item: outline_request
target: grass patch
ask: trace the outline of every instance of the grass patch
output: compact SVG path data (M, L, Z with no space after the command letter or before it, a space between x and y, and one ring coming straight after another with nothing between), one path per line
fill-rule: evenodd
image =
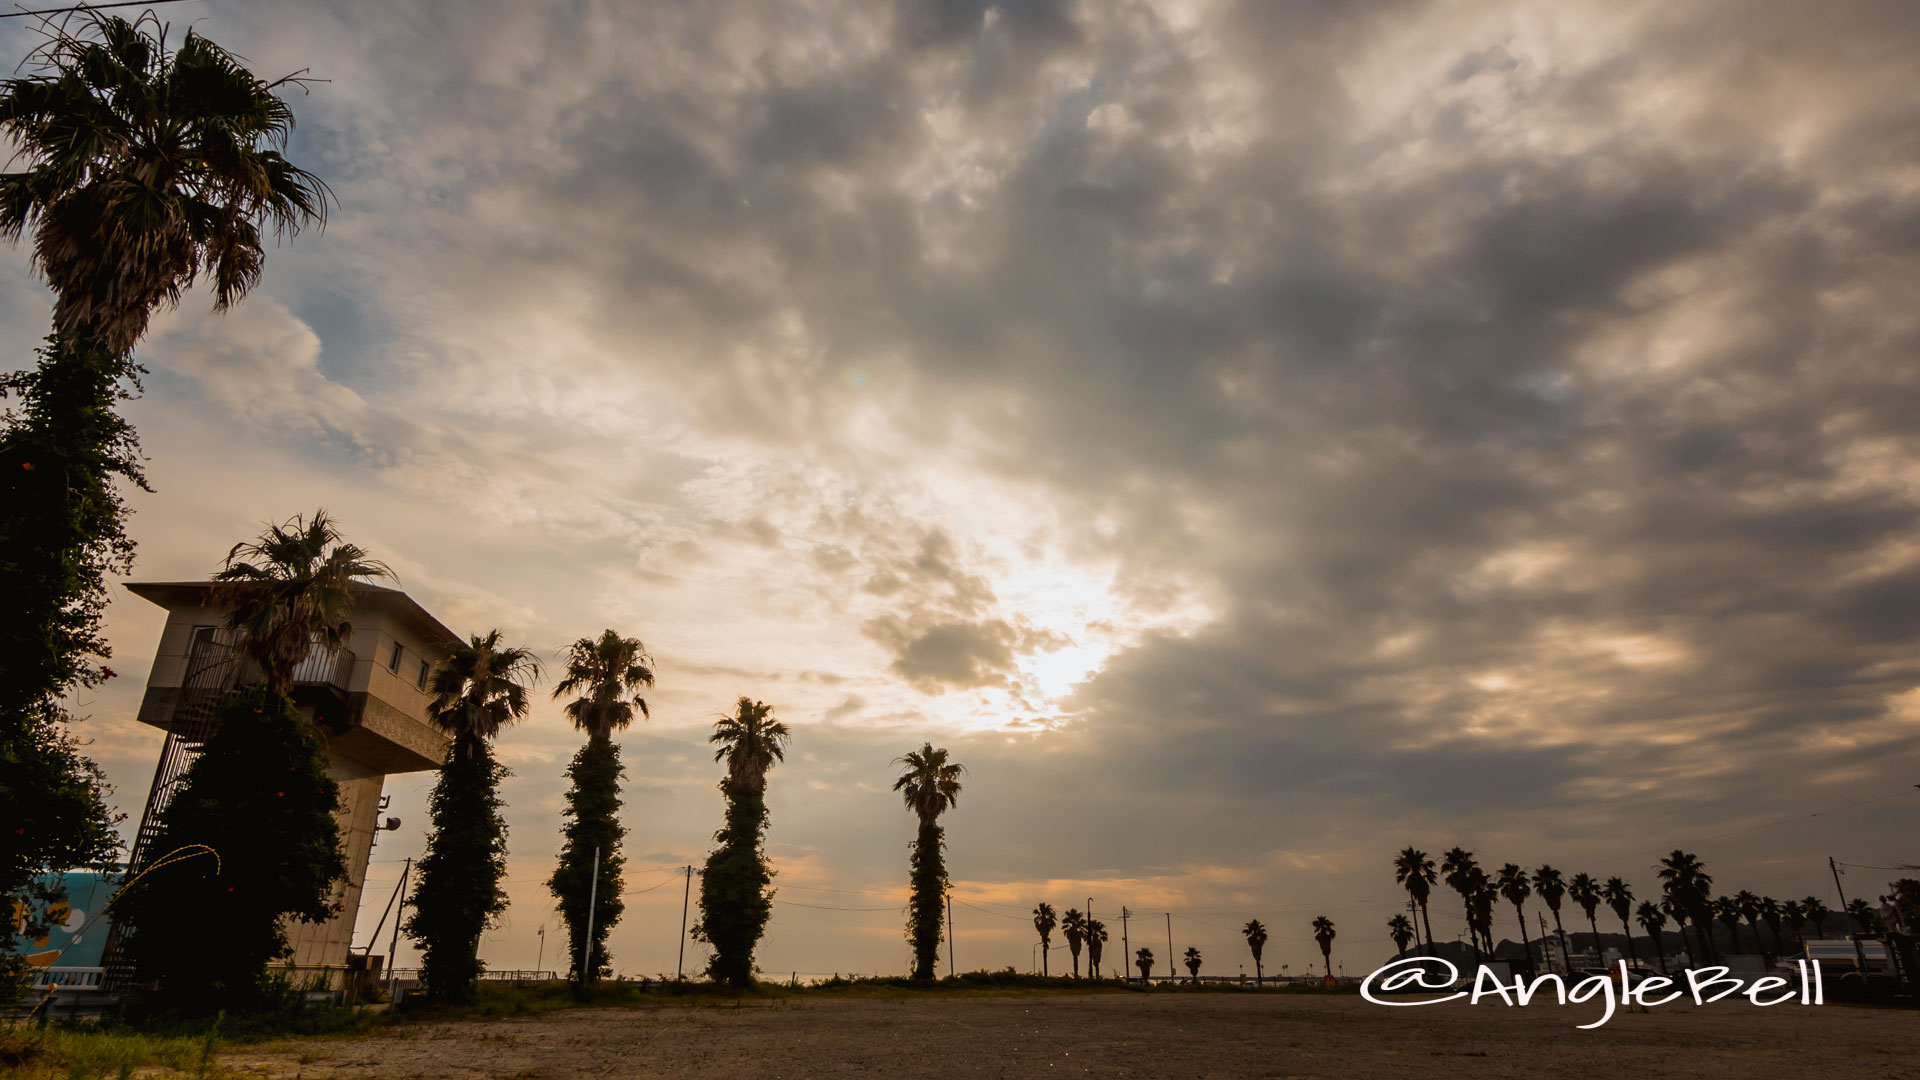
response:
M158 1035L123 1030L53 1027L42 1029L0 1030L0 1068L10 1080L89 1080L131 1077L138 1069L166 1068L194 1078L216 1078L228 1076L213 1063L219 1043L218 1034L211 1031L200 1036Z

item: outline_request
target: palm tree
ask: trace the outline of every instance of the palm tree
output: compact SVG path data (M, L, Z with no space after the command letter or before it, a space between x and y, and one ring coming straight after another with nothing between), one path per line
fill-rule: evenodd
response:
M1824 924L1830 914L1829 910L1821 899L1815 896L1807 896L1800 901L1808 923L1811 925L1813 934L1818 939L1824 932Z
M1470 877L1473 892L1468 908L1469 925L1485 945L1485 954L1489 959L1493 958L1496 946L1493 935L1493 922L1495 906L1499 899L1499 894L1493 883L1481 869L1475 867Z
M1880 933L1880 918L1865 898L1856 898L1846 903L1845 912L1856 924L1861 935L1872 935Z
M352 633L353 584L360 580L393 576L389 568L356 545L345 541L327 511L319 509L311 517L297 516L281 526L269 524L259 538L234 545L215 576L209 599L214 605L228 608L225 625L240 634L240 648L259 668L269 693L284 696L291 690L295 668L316 648L330 655L349 643Z
M1715 918L1728 928L1732 939L1732 951L1736 953L1740 951L1737 933L1740 924L1741 916L1737 901L1733 897L1722 896L1710 901L1710 908Z
M36 370L7 375L3 386L22 400L21 414L0 435L0 547L10 563L0 589L0 714L7 717L102 677L87 659L108 655L99 620L108 600L104 580L130 566L133 550L115 477L146 489L135 432L114 409L138 371L130 354L156 308L172 303L202 273L212 281L216 309L236 304L258 281L264 261L263 227L283 236L324 218L329 198L325 185L281 156L294 116L277 93L303 80L262 81L220 47L192 31L171 51L162 25L148 13L135 21L88 12L75 21L42 21L46 41L22 65L30 72L0 82L0 128L25 170L0 174L0 236L13 243L32 231L32 264L54 292L53 331Z
M710 853L703 873L699 920L689 933L714 947L707 971L714 979L736 988L752 985L753 953L771 915L771 870L762 848L768 817L765 796L767 772L782 760L791 733L785 724L772 716L770 705L741 696L734 715L717 717L708 741L718 747L713 758L727 762L728 774L720 786L727 804L723 828L714 835L718 846Z
M1040 938L1041 946L1040 951L1044 978L1049 975L1047 954L1050 950L1050 935L1058 923L1055 911L1047 902L1040 902L1032 912L1033 924Z
M1404 955L1408 947L1415 939L1413 924L1404 914L1397 914L1388 919L1389 934L1396 947L1398 953Z
M1108 931L1100 920L1089 917L1086 924L1086 941L1088 949L1088 970L1090 978L1100 978L1100 967L1104 946L1109 940Z
M1143 947L1135 951L1135 965L1140 970L1143 983L1150 984L1150 977L1155 957L1149 948Z
M1567 895L1580 906L1589 921L1595 957L1605 959L1597 929L1597 912L1601 899L1598 882L1589 874L1582 872L1574 875L1568 882Z
M892 789L902 793L906 806L918 816L919 828L910 863L911 897L908 928L914 951L913 979L933 979L940 941L942 904L948 879L943 861L944 832L938 822L942 813L956 805L965 767L948 761L948 750L927 745L894 761L905 767Z
M1264 946L1268 940L1268 931L1258 919L1248 921L1242 929L1256 965L1256 986L1261 985L1263 980L1262 957Z
M1532 953L1524 916L1524 904L1531 892L1527 873L1517 864L1509 863L1503 865L1498 874L1497 888L1500 895L1514 905L1518 922L1522 931L1523 947L1528 965L1532 965Z
M1332 979L1330 956L1332 943L1336 935L1335 924L1327 917L1323 915L1314 918L1311 924L1313 936L1322 952L1328 978Z
M1642 901L1637 910L1637 918L1652 940L1663 976L1667 971L1664 959L1664 949L1661 937L1668 918L1660 906L1651 901Z
M1704 956L1709 960L1716 955L1709 930L1711 919L1708 900L1711 894L1712 880L1698 856L1676 849L1660 861L1658 875L1663 883L1663 891L1671 903L1668 907L1680 921L1682 940L1686 941L1685 924L1691 920L1701 940Z
M1772 897L1761 897L1758 904L1758 911L1761 921L1767 925L1775 954L1782 952L1781 926L1785 913L1784 906Z
M1639 967L1630 919L1635 898L1630 886L1621 877L1616 876L1608 878L1601 888L1602 897L1622 924L1626 936L1629 959L1635 968Z
M1473 898L1478 889L1473 877L1479 870L1473 854L1456 845L1443 854L1440 869L1444 882L1460 894L1463 904L1471 916ZM1473 919L1469 918L1470 930L1473 934L1476 949L1479 943L1479 933L1471 927Z
M309 223L324 224L330 194L322 181L283 158L295 118L278 91L306 83L297 75L269 82L256 77L233 55L190 29L176 51L168 51L165 27L149 14L134 21L89 13L78 33L56 32L33 56L38 72L0 82L0 124L30 168L0 175L0 236L15 242L31 227L34 234L33 262L55 293L54 327L64 341L126 356L159 306L176 304L186 287L203 274L212 282L216 311L234 305L258 282L265 259L262 226L289 237Z
M1563 960L1568 954L1565 932L1561 920L1561 905L1567 890L1561 871L1548 865L1543 865L1533 872L1532 882L1535 891L1548 906L1554 919L1556 935L1561 945Z
M1780 905L1781 915L1787 926L1795 935L1796 951L1804 948L1804 939L1803 930L1807 921L1807 912L1801 901L1789 900Z
M426 853L416 866L419 878L410 900L414 912L403 927L422 952L423 983L430 1000L460 1003L470 1001L481 969L477 954L482 934L506 908L507 899L502 883L506 870L506 828L496 787L508 771L494 759L490 743L504 726L525 716L529 707L528 688L540 676L540 666L529 649L504 646L498 629L457 646L430 675L428 717L452 739L429 803L432 822Z
M1190 973L1190 980L1194 985L1198 985L1198 973L1202 965L1202 956L1200 950L1194 946L1190 946L1185 950L1183 961Z
M1759 931L1759 920L1762 906L1760 897L1749 890L1741 890L1734 895L1735 908L1739 915L1745 919L1752 932L1756 951L1765 956L1767 952Z
M640 691L654 686L653 661L642 642L607 629L599 638L580 638L566 653L566 675L553 689L554 700L573 695L562 712L589 739L569 765L563 851L548 885L567 924L571 970L582 986L612 968L604 945L607 933L625 909L620 893L624 828L617 817L621 806L619 782L624 773L612 734L630 725L637 710L643 718L651 715Z
M1061 929L1072 959L1074 979L1080 978L1080 954L1085 941L1086 923L1085 915L1077 909L1069 908L1063 915L1061 921Z
M1432 935L1427 909L1432 887L1437 881L1435 863L1423 852L1410 846L1396 856L1394 862L1396 881L1404 887L1418 906L1428 946L1432 946Z

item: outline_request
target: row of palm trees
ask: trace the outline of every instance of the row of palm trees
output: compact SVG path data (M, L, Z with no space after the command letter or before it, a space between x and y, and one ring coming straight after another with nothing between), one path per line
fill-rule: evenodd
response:
M1830 912L1816 896L1782 902L1743 890L1732 896L1713 896L1713 879L1699 856L1677 849L1657 862L1660 896L1638 901L1629 883L1617 875L1602 882L1585 872L1568 877L1550 864L1529 871L1509 862L1490 873L1480 867L1473 853L1457 846L1444 853L1438 863L1414 846L1403 849L1392 859L1396 881L1405 889L1419 916L1418 923L1400 914L1388 920L1389 936L1401 952L1420 943L1422 929L1429 948L1434 940L1427 911L1435 886L1443 882L1461 897L1474 949L1494 954L1493 914L1500 899L1512 904L1530 964L1533 954L1524 905L1536 896L1550 911L1563 951L1567 943L1561 915L1564 901L1571 899L1586 917L1598 950L1597 912L1604 903L1623 926L1630 959L1638 965L1632 928L1636 922L1650 937L1663 971L1666 955L1661 937L1670 920L1677 926L1690 963L1712 960L1719 954L1710 928L1716 918L1727 927L1736 952L1740 945L1739 922L1744 919L1751 930L1756 951L1777 955L1786 951L1781 927L1793 932L1796 949L1803 941L1803 929L1811 924L1817 933ZM1867 913L1864 900L1849 905L1849 914L1859 919ZM1772 935L1771 950L1761 940L1759 927L1764 924Z
M1089 950L1088 978L1098 978L1103 946L1109 939L1104 924L1072 908L1057 919L1053 906L1043 900L1032 910L1033 924L1040 940L1043 978L1049 975L1046 957L1051 947L1051 934L1056 927L1061 929L1073 961L1073 978L1080 978L1079 959L1083 943ZM1256 985L1264 981L1263 954L1270 933L1259 919L1250 919L1241 929L1256 967ZM1336 935L1335 924L1325 915L1312 919L1311 929L1326 962L1328 977L1332 975L1330 957L1332 943ZM1140 969L1143 981L1150 979L1155 956L1149 947L1135 949L1134 964ZM1182 957L1195 983L1203 960L1198 947L1189 946Z

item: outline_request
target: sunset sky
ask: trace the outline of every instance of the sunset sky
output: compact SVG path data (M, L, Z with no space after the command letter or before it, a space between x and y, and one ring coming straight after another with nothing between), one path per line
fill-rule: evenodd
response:
M703 860L723 810L704 731L741 694L771 702L795 737L769 788L779 905L758 956L765 973L906 970L901 913L913 819L890 790L895 756L932 739L971 770L948 830L961 968L1030 965L1031 905L1093 906L1117 939L1126 903L1134 946L1200 945L1210 974L1251 966L1235 928L1254 916L1270 925L1269 969L1318 960L1308 921L1329 914L1350 974L1388 955L1393 853L1406 844L1627 879L1651 894L1654 858L1679 845L1702 856L1722 890L1835 900L1826 862L1913 863L1920 735L1920 23L1905 3L704 3L190 2L161 8L177 37L190 24L272 76L312 68L291 153L339 197L329 226L270 250L262 286L224 317L195 291L141 343L146 394L132 405L155 492L132 497L139 579L200 578L264 522L324 506L447 625L554 652L607 626L644 640L659 662L652 720L626 733L629 912L609 940L618 972L673 971L682 888L668 868ZM482 949L495 968L556 964L563 934L543 885L557 851L563 767L581 740L543 693L531 719L505 733L513 907ZM137 817L161 737L131 721L164 613L117 588L108 621L120 678L75 703L123 808ZM50 300L19 249L0 249L0 319L18 366L47 328ZM425 773L389 781L403 827L376 848L362 927L423 842ZM1854 870L1848 895L1878 895L1894 872ZM0 29L14 59L32 47L26 19ZM1444 939L1463 929L1447 892L1432 917Z

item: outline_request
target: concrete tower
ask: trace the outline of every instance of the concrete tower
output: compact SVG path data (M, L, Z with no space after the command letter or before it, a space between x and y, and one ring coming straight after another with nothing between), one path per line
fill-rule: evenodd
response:
M331 777L341 786L341 804L337 818L348 870L334 897L342 906L336 918L321 924L292 923L288 930L299 975L324 975L327 984L338 989L347 960L387 775L433 769L441 765L449 740L427 720L427 677L460 639L402 591L355 582L351 637L345 648L331 655L316 649L296 669L293 699L322 735ZM249 665L223 627L227 611L210 603L211 582L128 583L129 591L169 611L137 719L168 732L129 861L136 867L159 853L147 850L158 829L158 817L207 736L213 709L226 692L249 680Z

